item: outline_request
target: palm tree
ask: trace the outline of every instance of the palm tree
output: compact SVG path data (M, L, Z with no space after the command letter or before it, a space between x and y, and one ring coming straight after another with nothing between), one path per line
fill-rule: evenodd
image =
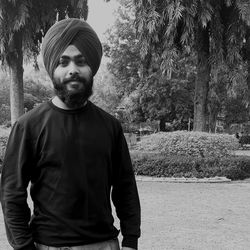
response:
M162 74L168 74L171 78L171 71L174 70L176 58L183 50L195 52L197 56L196 66L197 72L195 85L194 108L194 130L199 131L208 131L208 98L209 86L212 74L217 74L222 64L225 64L231 67L241 59L241 50L244 45L246 31L249 27L250 5L249 1L239 0L210 0L206 1L202 0L193 0L145 1L133 0L137 10L136 19L136 25L139 38L141 42L141 55L146 61L153 54L157 55L161 63L161 70Z
M41 41L43 36L51 25L56 21L68 17L79 17L87 19L88 9L87 0L39 0L35 1L25 0L20 1L12 0L0 0L0 61L9 69L10 77L10 93L11 115L11 120L12 124L16 121L19 116L23 114L24 110L23 99L23 64L24 58L29 59L33 58L35 67L36 65L37 67L36 58L39 53Z

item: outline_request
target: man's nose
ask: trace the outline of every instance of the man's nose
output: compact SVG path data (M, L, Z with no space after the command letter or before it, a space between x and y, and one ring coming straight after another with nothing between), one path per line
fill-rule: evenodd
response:
M68 72L69 76L70 76L74 75L79 74L79 69L77 65L73 62L72 62L69 64L69 68Z

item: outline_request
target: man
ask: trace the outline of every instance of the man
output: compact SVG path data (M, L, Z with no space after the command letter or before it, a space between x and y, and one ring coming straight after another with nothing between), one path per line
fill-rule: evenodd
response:
M114 118L96 106L88 100L92 93L93 78L99 67L102 55L102 46L95 32L87 23L78 19L67 19L58 22L49 29L43 41L42 52L45 67L52 80L56 96L50 101L42 104L24 115L14 124L9 138L4 161L1 182L1 199L8 239L14 250L60 250L64 249L81 250L120 250L117 238L119 232L114 226L111 211L110 194L120 221L122 237L122 250L137 249L137 242L140 235L140 207L137 189L127 145L119 122ZM34 207L32 218L27 203L27 188L31 182L30 192Z

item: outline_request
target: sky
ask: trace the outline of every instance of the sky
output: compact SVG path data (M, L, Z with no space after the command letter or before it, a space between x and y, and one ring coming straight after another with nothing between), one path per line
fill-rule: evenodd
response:
M87 22L91 25L96 32L99 37L101 41L103 41L105 37L103 34L114 22L115 21L114 12L116 8L117 10L118 4L116 0L111 0L107 3L103 0L88 0L89 11L88 16Z

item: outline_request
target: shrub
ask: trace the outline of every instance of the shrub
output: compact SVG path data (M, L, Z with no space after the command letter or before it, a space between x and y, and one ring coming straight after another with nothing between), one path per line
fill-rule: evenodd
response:
M239 144L237 139L234 135L222 134L214 134L202 132L174 131L176 132L162 132L142 137L141 140L137 145L135 149L144 151L148 151L159 152L168 155L190 156L195 157L223 157L228 156L235 150L239 148Z
M0 104L0 115L1 113L0 120L0 124L7 124L10 120L11 115L10 114L10 106L4 104Z
M250 144L250 136L248 135L244 135L239 138L239 142L241 145L246 144Z
M0 127L0 170L1 170L3 158L4 158L5 149L7 144L9 133L10 132L9 129L4 128Z
M211 157L203 158L199 157L181 156L174 155L168 156L158 153L148 152L132 151L131 156L135 173L139 175L143 175L161 177L188 177L205 178L219 176L225 176L233 180L249 178L250 176L250 157L244 156L232 156L219 158L217 157Z
M224 161L225 167L223 170L223 175L233 180L236 180L250 178L250 157L246 156L234 156L236 157L229 158ZM229 167L226 167L227 166Z

